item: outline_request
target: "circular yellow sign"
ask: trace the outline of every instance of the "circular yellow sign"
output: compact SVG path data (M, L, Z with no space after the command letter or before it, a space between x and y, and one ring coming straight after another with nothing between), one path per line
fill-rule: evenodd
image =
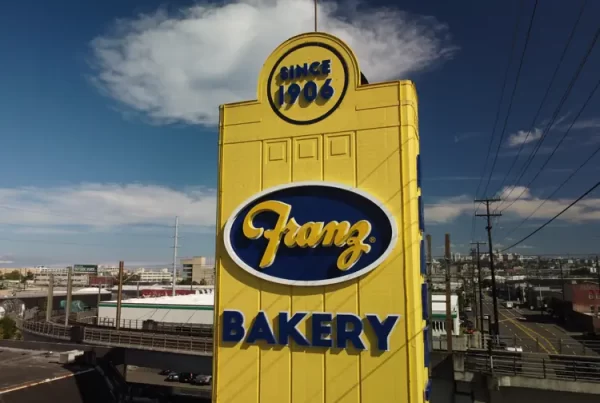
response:
M284 53L275 64L269 76L267 87L267 96L272 109L281 118L291 124L304 125L316 123L328 117L339 107L346 93L348 85L348 69L347 64L339 52L332 46L318 42L300 44Z

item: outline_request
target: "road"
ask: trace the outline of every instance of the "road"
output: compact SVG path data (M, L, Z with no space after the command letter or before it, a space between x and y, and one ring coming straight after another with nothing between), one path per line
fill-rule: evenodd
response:
M126 382L133 383L144 384L162 386L172 388L176 394L184 394L186 393L193 394L199 397L205 397L210 398L212 388L210 385L204 386L196 385L192 385L188 383L170 382L165 382L166 375L159 375L160 369L144 368L127 366Z
M499 300L499 320L501 340L509 346L523 347L523 351L553 354L584 355L598 356L597 352L583 345L580 341L576 339L577 335L568 332L559 325L548 315L543 315L538 311L517 308L509 309L502 307ZM484 313L493 318L493 304L491 298L484 298Z

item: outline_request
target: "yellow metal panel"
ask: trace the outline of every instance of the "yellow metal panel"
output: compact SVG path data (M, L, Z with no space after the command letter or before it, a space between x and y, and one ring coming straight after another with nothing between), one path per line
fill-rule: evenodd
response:
M291 375L291 367L290 354L287 348L274 348L264 345L260 352L260 397L261 401L286 403L290 401ZM284 139L263 142L263 164L262 189L290 182L292 169L291 144L291 139ZM291 287L262 281L260 285L261 291L261 310L267 313L268 317L273 320L280 311L290 311L291 305ZM275 383L278 387L272 387Z
M325 384L324 379L324 366L325 360L323 354L307 353L306 348L292 343L291 348L292 374L292 403L322 403L324 399ZM323 135L294 138L293 146L293 181L323 180ZM323 299L324 287L316 287L308 289L296 287L292 289L292 312L324 312ZM303 321L299 327L303 334L309 334L310 328L307 321Z
M220 186L219 199L221 215L218 219L218 224L220 228L236 206L247 198L261 190L261 159L262 155L260 142L254 142L223 146L220 170ZM227 348L219 341L218 361L223 364L217 366L215 392L219 402L258 402L259 356L258 351L254 349L235 349ZM257 278L244 271L240 271L229 257L225 254L220 254L217 264L220 269L217 273L217 286L216 311L217 315L222 315L223 307L236 306L250 319L260 307L260 284ZM244 170L237 169L241 165L245 166Z
M423 362L422 314L421 307L420 240L416 159L419 151L417 101L414 85L407 81L359 86L360 72L355 56L343 42L327 34L311 33L292 38L277 48L265 63L259 78L256 100L222 106L221 112L219 198L217 228L217 273L215 373L214 402L306 403L375 402L396 402L421 403L427 378ZM396 247L383 263L369 274L340 284L317 287L286 286L259 279L237 266L227 254L223 245L223 225L240 203L264 189L288 183L308 180L319 181L323 180L356 187L372 195L386 206L393 216L399 230ZM402 315L390 337L390 351L381 352L374 348L374 335L365 319L364 341L368 350L304 347L293 344L286 346L248 345L244 343L229 346L221 342L220 315L225 309L242 311L248 323L263 309L273 324L277 312L313 312L350 313L365 318L366 314ZM271 73L285 58L285 65L330 58L336 51L340 58L332 61L332 84L336 91L329 102L308 103L300 99L298 104L282 106L277 116L271 101L278 95ZM299 120L316 119L329 109L331 113L324 119L310 123L297 124L286 121L283 117ZM347 67L347 91L342 99L344 79L338 74ZM298 327L303 334L310 335L309 321L303 321ZM321 89L326 83L322 77L314 80Z
M404 276L405 272L402 249L398 247L380 268L361 279L359 284L360 310L361 317L368 313L378 314L382 317L391 312L400 313L402 317L390 339L390 351L383 354L361 354L362 401L367 402L370 397L380 395L386 396L386 401L395 402L409 401L407 384L397 380L397 368L408 368L408 349L406 343L406 324ZM399 131L398 127L357 132L357 150L358 159L357 181L361 189L374 195L385 204L396 218L398 227L402 226L402 193L400 175L399 140ZM370 331L366 337L374 339ZM394 284L393 289L389 284Z

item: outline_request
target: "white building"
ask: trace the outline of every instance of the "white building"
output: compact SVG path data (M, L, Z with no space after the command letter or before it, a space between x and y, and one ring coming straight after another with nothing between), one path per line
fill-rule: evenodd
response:
M169 282L173 282L173 276L171 272L167 268L158 270L148 270L143 268L139 268L141 269L136 270L134 274L139 276L139 281L145 283L152 283Z
M437 337L448 334L446 332L446 294L432 294L432 301L431 324L431 332L432 336ZM460 335L460 324L458 310L458 295L451 295L451 310L453 327L452 332L453 335Z
M39 272L34 274L34 285L48 285L50 281L50 275L53 275L53 284L56 286L67 286L68 275L69 269L65 268L40 268ZM72 285L75 287L87 286L89 283L89 275L86 273L78 273L74 272L72 275Z
M121 305L121 318L123 326L142 328L144 321L149 320L165 323L176 323L212 325L214 316L214 292L198 292L196 294L150 298L137 298L124 300ZM99 315L101 325L114 326L114 321L116 317L117 301L106 301L99 304Z

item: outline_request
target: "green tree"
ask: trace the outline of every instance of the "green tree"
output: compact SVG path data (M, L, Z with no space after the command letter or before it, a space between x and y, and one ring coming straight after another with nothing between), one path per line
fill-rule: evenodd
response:
M17 329L15 321L6 315L4 318L0 319L0 339L14 339L17 334Z
M20 278L20 274L19 270L14 270L11 272L4 275L6 276L4 276L6 280L19 280Z
M205 286L203 285L207 285L207 283L205 279L201 279L200 281L200 285Z

